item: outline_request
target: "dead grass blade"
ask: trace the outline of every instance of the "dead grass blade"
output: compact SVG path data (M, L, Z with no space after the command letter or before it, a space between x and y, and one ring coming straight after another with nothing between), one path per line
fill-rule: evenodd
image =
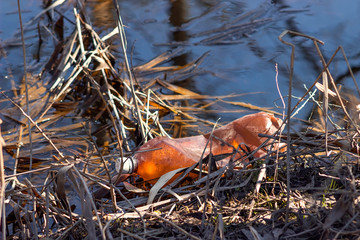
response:
M68 165L63 167L58 171L56 179L56 193L62 204L64 209L66 209L69 213L70 218L70 222L72 222L72 215L69 202L66 193L65 184L67 177L66 178L67 173L72 167L72 165Z
M152 203L160 189L166 184L167 184L169 180L173 178L176 174L188 168L180 168L175 170L174 170L167 173L161 176L154 186L150 189L149 196L147 203L148 205Z
M271 113L279 116L283 115L279 113L270 109L253 105L253 104L242 102L238 102L228 101L220 99L218 100L221 102L222 102L233 105L238 106L239 106L250 109L251 110L257 110L266 112Z

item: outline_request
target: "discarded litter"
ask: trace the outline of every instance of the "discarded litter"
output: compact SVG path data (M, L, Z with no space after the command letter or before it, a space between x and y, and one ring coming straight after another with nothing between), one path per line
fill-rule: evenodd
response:
M268 113L262 112L248 115L233 121L226 125L216 129L211 133L189 137L174 139L166 137L158 137L149 141L138 149L138 152L131 157L124 159L118 159L116 166L118 173L121 169L121 174L137 174L145 181L154 181L166 173L179 168L189 167L200 161L201 157L207 156L211 152L212 156L229 153L236 153L235 159L239 161L246 155L255 150L269 138L259 136L259 134L272 135L278 131L282 124L281 120ZM266 154L268 147L263 147L254 153L254 157L260 157ZM228 163L230 156L217 162L217 167L221 167Z

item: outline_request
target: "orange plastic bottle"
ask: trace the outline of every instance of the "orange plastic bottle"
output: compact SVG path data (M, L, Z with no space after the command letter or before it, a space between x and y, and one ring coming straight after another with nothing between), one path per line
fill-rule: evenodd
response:
M211 147L211 153L215 155L233 152L233 147L237 148L240 144L244 150L248 148L252 151L259 147L267 138L257 136L260 134L272 135L281 127L282 121L271 114L262 112L254 114L247 115L213 131L213 136L223 140L223 142L213 137L211 145L207 143L211 134L201 135L190 137L174 139L166 137L158 137L149 141L138 149L140 150L132 157L127 159L122 163L118 160L117 171L123 163L122 174L137 174L146 181L156 180L164 174L176 169L191 166L199 161L205 148L204 158L210 153L210 145ZM254 154L255 157L261 157L266 153L266 149L261 149ZM223 166L228 163L229 158L217 162L218 165ZM238 153L238 159L245 155L245 153ZM231 146L224 144L224 142L230 144Z

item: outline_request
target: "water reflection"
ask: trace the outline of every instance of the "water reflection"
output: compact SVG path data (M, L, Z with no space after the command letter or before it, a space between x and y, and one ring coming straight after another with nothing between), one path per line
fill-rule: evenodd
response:
M211 51L200 67L211 73L205 76L188 78L178 84L197 92L210 95L225 95L231 93L247 93L257 91L268 93L261 96L250 96L237 100L251 103L255 105L271 107L278 96L274 82L274 63L278 63L280 71L279 80L283 94L287 92L287 87L290 49L280 43L277 38L284 29L290 29L314 36L327 43L322 49L327 61L338 45L343 45L355 73L359 77L360 56L357 40L360 34L357 22L359 22L360 1L350 0L345 5L341 1L329 0L324 5L322 1L300 0L262 0L250 1L238 0L230 1L208 0L162 0L158 1L140 0L136 1L126 0L119 0L123 20L129 46L134 45L132 60L133 66L141 64L176 46L187 44L185 48L186 52L172 60L169 64L182 66L201 56L204 52ZM310 40L288 37L289 41L296 42L296 54L294 95L301 96L305 92L304 85L310 86L323 67ZM89 0L86 5L96 32L109 31L115 26L115 18L113 0ZM350 91L355 88L341 54L330 67L335 80ZM3 1L5 5L0 12L0 16L9 21L0 21L0 38L7 36L17 27L17 14L5 14L16 10L8 1ZM8 62L16 63L21 57L21 48L8 49ZM9 88L8 82L3 80L2 87ZM71 11L65 16L71 19L73 16ZM38 11L33 3L32 9L34 13ZM4 63L5 59L0 59L0 64ZM262 21L255 25L257 19ZM113 37L115 44L118 38ZM34 30L32 36L38 34Z
M186 42L189 38L188 33L180 28L186 22L188 6L186 0L170 0L169 19L170 24L174 27L170 37L172 42L180 42L178 43ZM188 62L188 53L186 52L177 56L172 59L174 66L185 66ZM184 135L184 129L182 126L181 120L179 123L175 123L173 130L173 136L180 137ZM194 86L193 79L187 78L177 83L177 85L190 89ZM184 101L183 104L188 105L188 101ZM174 117L177 118L177 116Z
M172 40L176 42L186 42L189 38L188 34L185 30L180 30L181 25L185 23L186 23L187 12L188 6L186 0L177 0L173 1L169 0L171 5L169 11L169 20L174 29L172 32ZM180 66L186 65L188 61L187 62L188 55L189 54L185 53L179 56L178 56L173 59L174 64Z
M169 19L170 24L173 26L173 31L171 31L171 40L173 43L177 43L181 44L186 42L189 40L189 36L188 32L182 29L182 25L186 23L188 19L188 15L189 5L186 0L170 0ZM173 58L173 64L176 66L185 66L188 62L189 54L190 53L186 52L182 54ZM189 89L196 91L196 84L192 78L188 78L176 83L176 85Z
M115 27L115 23L116 15L114 11L114 9L113 0L91 0L87 2L87 3L91 12L92 22L93 24L97 29L104 30Z

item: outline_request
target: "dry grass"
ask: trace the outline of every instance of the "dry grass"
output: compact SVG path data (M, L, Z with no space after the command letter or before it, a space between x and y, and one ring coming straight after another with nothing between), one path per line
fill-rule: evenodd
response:
M15 239L36 238L67 239L99 238L106 239L180 239L333 239L337 238L356 239L359 234L359 163L358 146L359 138L358 117L352 96L347 96L338 91L328 69L329 62L323 61L325 76L321 73L310 89L287 116L292 116L302 105L314 103L314 115L311 122L302 123L301 130L294 130L286 136L277 135L272 138L288 143L288 152L270 153L262 159L251 159L252 169L235 170L228 166L197 179L187 179L180 184L168 186L162 189L151 204L147 204L149 196L149 186L140 179L131 179L117 186L113 185L114 165L117 158L132 154L136 147L149 139L162 135L177 137L210 130L214 123L197 115L212 112L217 104L231 104L250 109L272 112L272 110L225 99L235 96L205 96L172 84L178 79L203 73L199 67L206 54L184 66L162 66L181 50L163 54L143 65L130 68L125 54L123 59L115 59L110 50L108 39L118 38L118 29L123 30L122 23L107 36L99 36L88 23L86 12L82 11L81 16L74 10L76 22L73 33L57 44L51 57L39 75L27 75L29 100L25 98L25 84L13 92L2 91L2 118L7 123L2 125L2 135L5 142L2 172L1 201L5 202L2 218L2 224L7 236ZM110 189L108 198L95 199L92 194L101 187ZM207 40L206 45L226 35L226 31L215 30L216 38ZM292 32L285 32L281 37L291 33L314 41L314 48L318 50L316 39ZM312 94L316 85L323 93L316 101ZM161 94L159 89L167 89L168 94ZM120 35L126 52L124 35ZM325 79L322 84L317 83L319 79ZM29 103L29 113L24 110Z

